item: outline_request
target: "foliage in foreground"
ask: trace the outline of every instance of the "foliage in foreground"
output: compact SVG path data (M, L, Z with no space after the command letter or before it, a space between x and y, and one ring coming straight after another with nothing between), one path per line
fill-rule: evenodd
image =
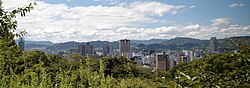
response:
M218 54L211 55L207 57L203 58L199 60L193 61L190 63L180 64L174 67L175 68L171 70L171 72L176 79L176 81L179 86L186 87L231 87L236 88L249 87L250 85L249 83L250 79L250 46L248 46L241 42L237 43L233 41L233 43L240 52L239 54L234 53Z
M113 87L118 88L123 87L121 88L133 87L131 88L138 87L144 87L149 88L160 87L164 87L171 86L166 84L167 81L160 78L156 79L150 78L143 78L143 76L134 76L135 74L140 75L136 72L128 71L124 73L125 69L123 68L119 69L115 69L111 68L111 70L119 70L117 75L124 75L120 77L113 78L115 77L111 76L116 74L109 73L109 74L105 73L106 68L108 64L102 59L94 61L90 61L94 59L86 58L82 58L81 61L72 60L64 59L57 55L47 55L42 52L38 51L33 51L31 52L27 52L20 56L18 60L13 63L18 67L15 68L16 70L7 75L1 75L0 87L9 87L14 88L25 87L23 88L30 87L40 87L44 88L55 87L62 87L69 88L82 87L80 88L90 87L113 88ZM124 65L129 68L131 66L130 65L122 64L120 66ZM123 57L112 58L115 59L122 59ZM97 68L92 67L97 64L98 64ZM123 76L128 75L125 78Z

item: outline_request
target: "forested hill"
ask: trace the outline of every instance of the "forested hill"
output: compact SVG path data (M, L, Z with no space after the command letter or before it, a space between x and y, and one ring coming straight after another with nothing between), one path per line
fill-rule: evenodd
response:
M173 39L171 39L163 42L160 44L167 45L173 44L178 45L192 44L196 44L207 43L208 41L209 40L204 40L196 39L185 37L178 37Z
M131 43L133 47L139 47L139 49L153 50L164 49L174 50L191 49L204 49L208 48L209 44L209 40L204 40L196 39L185 37L176 37L178 38L170 39L171 40L164 39L160 39L142 40L131 40ZM26 47L26 48L30 49L31 48L40 48L42 47L46 49L55 50L67 50L81 44L86 43L87 42L75 42L73 41L61 43L52 43L48 41L37 41L35 42L29 41L25 43ZM223 51L224 50L232 50L233 48L231 44L227 41L228 39L229 38L226 38L222 39L218 39L218 41L219 49ZM102 48L103 44L109 41L90 41L92 42L88 42L96 48ZM245 44L250 44L250 36L239 36L235 37L230 37L238 40L243 40L247 43ZM119 42L117 41L113 41L115 42L110 42L115 49L118 49L119 47ZM144 46L141 46L142 45Z
M153 50L162 49L175 50L192 49L205 49L209 48L209 40L203 40L190 38L184 37L178 37L173 39L167 40L159 44L152 44L146 45L142 47L140 47L140 49L144 49ZM234 49L234 48L230 42L229 41L228 42L229 38L225 38L223 39L218 39L218 47L220 51L229 51ZM249 45L250 43L250 36L239 36L235 37L229 37L232 38L235 40L239 41L243 41L247 44ZM152 47L153 46L155 47Z

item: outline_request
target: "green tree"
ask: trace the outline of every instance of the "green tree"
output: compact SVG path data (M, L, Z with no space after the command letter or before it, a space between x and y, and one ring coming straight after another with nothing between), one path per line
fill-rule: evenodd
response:
M2 75L6 75L13 74L13 73L15 70L16 64L15 64L16 59L18 59L22 54L21 50L19 49L14 40L14 37L20 37L24 35L26 33L23 31L19 33L15 34L13 33L15 32L17 25L17 21L14 20L17 14L21 14L21 16L25 16L25 13L30 11L33 7L34 3L31 4L26 7L22 8L19 8L15 10L11 11L5 11L2 6L2 1L0 1L0 74ZM3 77L1 76L0 76L1 79Z
M250 56L249 45L242 45L242 43L235 43L240 51L239 55L235 53L217 54L211 55L207 57L203 58L199 60L193 61L190 63L184 64L177 66L171 71L173 75L174 75L179 86L186 87L236 87L236 88L240 87L240 88L244 87L248 87L250 86L248 82L250 81Z
M133 76L131 67L132 67L133 63L133 62L124 57L115 57L113 58L101 58L104 60L106 71L105 69L105 74L108 75L110 75L111 77L111 75L116 78L121 77L126 77Z

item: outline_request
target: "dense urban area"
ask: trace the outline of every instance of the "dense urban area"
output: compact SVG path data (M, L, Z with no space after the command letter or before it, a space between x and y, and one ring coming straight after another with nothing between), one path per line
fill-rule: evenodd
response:
M139 66L145 67L154 71L157 69L163 71L168 71L176 65L182 63L187 63L196 60L201 59L205 55L210 55L215 54L226 53L230 52L239 53L239 50L235 49L229 40L230 38L223 39L217 40L216 37L211 37L211 40L202 40L187 38L180 38L172 39L172 41L168 41L163 39L145 40L133 40L133 44L131 44L131 40L123 39L118 42L99 41L95 41L83 43L75 42L70 42L54 44L48 41L27 41L29 42L27 51L31 51L38 50L42 51L48 54L55 54L60 56L69 60L74 60L70 56L78 54L81 56L85 57L87 56L93 59L99 59L103 57L117 57L122 56L132 61ZM25 42L23 38L20 38L18 44L21 50L25 51ZM240 36L238 37L231 37L231 39L249 41L250 36ZM168 43L172 42L172 44L166 46L159 44L163 42ZM219 47L217 42L223 42L219 43L225 46ZM50 43L47 46L46 43ZM187 41L186 43L183 41Z
M0 6L0 87L7 88L79 88L86 88L91 87L96 88L156 88L161 87L165 88L194 87L228 87L245 88L250 86L249 82L250 78L250 55L249 36L238 36L222 39L218 39L215 37L211 37L210 40L203 40L188 38L163 39L141 40L122 39L118 41L111 42L107 41L77 42L55 43L55 44L48 41L26 41L22 37L26 32L16 33L17 21L14 20L17 14L23 16L33 8L33 3L28 6L23 8L19 8L10 12L4 10ZM18 37L19 39L15 41L14 37Z

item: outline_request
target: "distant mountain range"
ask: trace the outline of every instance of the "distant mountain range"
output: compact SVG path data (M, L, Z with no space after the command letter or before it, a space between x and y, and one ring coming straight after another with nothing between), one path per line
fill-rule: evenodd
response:
M54 51L58 50L63 51L73 48L75 48L79 45L86 43L87 42L79 42L69 41L71 42L60 43L56 43L52 45L47 47L46 49L52 50L56 50ZM96 48L102 48L105 42L106 43L109 41L92 41L90 42L89 43L89 44L94 46ZM119 42L108 42L112 44L114 48L118 48L119 46Z
M159 44L165 41L167 41L167 39L152 39L148 40L131 40L131 43L136 45L141 44L146 44L144 45L153 44Z
M133 48L133 49L144 50L156 50L163 49L174 50L193 49L204 49L208 48L209 44L209 40L203 40L190 38L184 37L176 37L178 38L170 39L171 40L164 39L160 39L142 40L131 40L131 44ZM26 50L38 49L56 51L63 51L76 47L76 46L82 44L87 42L75 42L73 41L61 43L53 43L49 41L25 41L25 46ZM218 39L219 50L220 49L222 50L220 51L227 50L232 50L233 48L231 44L227 41L228 39L229 38L225 38L223 39ZM92 42L88 42L96 48L102 48L103 44L109 42L107 41L90 41ZM243 40L248 44L250 44L250 36L240 36L236 37L231 37L237 40ZM115 49L118 49L119 47L119 42L117 41L113 42L110 42Z
M185 50L196 49L208 49L209 47L209 42L210 44L209 40L203 40L190 38L184 37L177 37L179 38L175 38L173 39L167 40L159 44L152 44L146 45L142 47L139 47L139 49L156 50L160 49L175 50L183 50L187 49ZM225 39L218 39L218 47L219 51L229 51L234 49L233 45L228 41L228 38L223 38ZM246 44L250 44L250 36L238 36L236 37L229 37L234 39L236 39L234 40L241 41L241 40L245 41Z
M26 44L31 44L44 45L49 45L47 46L53 45L53 43L49 41L25 41Z
M43 50L47 48L48 47L53 45L53 43L49 41L25 41L25 50L31 50L38 49ZM15 41L18 45L19 40L15 40Z

